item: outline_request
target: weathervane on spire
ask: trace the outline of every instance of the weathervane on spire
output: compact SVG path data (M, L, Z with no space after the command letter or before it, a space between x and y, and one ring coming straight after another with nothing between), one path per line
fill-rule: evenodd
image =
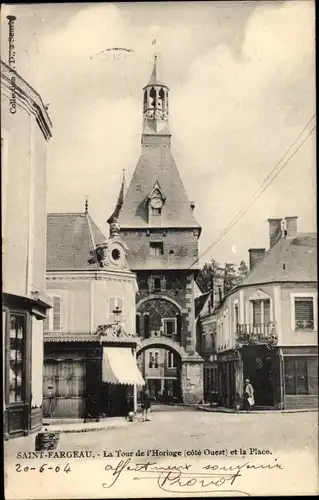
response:
M156 42L157 42L156 38L153 38L152 42L152 46L154 46L154 57L155 63L157 59L156 46Z

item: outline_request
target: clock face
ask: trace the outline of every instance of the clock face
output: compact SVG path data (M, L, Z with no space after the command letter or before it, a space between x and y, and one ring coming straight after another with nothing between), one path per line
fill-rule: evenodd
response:
M156 197L152 198L151 202L151 206L154 208L161 208L163 204L162 200L160 198Z

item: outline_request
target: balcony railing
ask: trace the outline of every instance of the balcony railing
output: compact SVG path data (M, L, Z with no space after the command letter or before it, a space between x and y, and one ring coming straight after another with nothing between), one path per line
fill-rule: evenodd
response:
M314 321L312 320L296 320L295 325L295 330L314 330Z
M251 343L256 344L260 343L265 344L276 344L278 340L278 337L276 329L276 323L272 321L272 322L256 324L237 324L236 333L237 338L237 342L242 343Z

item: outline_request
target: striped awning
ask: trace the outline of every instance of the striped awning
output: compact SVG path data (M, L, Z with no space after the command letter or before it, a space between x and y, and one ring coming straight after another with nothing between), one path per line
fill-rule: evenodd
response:
M134 357L130 348L124 347L103 347L102 374L102 381L113 384L134 385L138 385L143 386L145 383L143 378L138 368L135 357Z

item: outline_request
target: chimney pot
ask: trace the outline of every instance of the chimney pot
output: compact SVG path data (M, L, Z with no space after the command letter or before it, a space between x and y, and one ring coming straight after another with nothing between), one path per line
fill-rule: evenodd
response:
M268 219L269 225L269 234L270 242L269 240L270 248L282 237L282 218L270 218L272 219Z
M251 271L263 258L264 258L266 250L265 248L260 248L256 249L249 249L249 265Z
M286 225L286 237L296 237L298 232L297 221L298 217L296 216L291 216L289 217L285 217Z

